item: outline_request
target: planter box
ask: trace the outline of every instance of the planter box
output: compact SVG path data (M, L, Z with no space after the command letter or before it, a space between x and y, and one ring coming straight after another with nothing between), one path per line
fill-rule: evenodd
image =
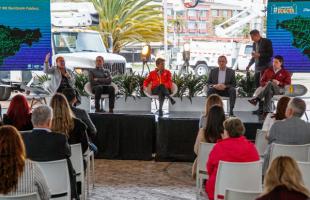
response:
M206 97L193 97L191 102L188 97L182 97L182 101L180 97L174 97L174 100L177 102L173 105L171 105L170 101L169 104L169 112L204 112Z
M147 97L139 97L141 98L136 97L135 99L131 97L128 97L125 102L125 97L119 97L121 98L117 98L115 101L114 111L143 111L150 112L151 110L151 99ZM109 100L107 99L105 99L105 110L109 110Z

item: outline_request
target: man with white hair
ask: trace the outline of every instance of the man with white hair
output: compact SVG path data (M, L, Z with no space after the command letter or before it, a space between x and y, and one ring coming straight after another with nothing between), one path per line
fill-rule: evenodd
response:
M172 82L171 73L169 70L165 69L165 60L162 56L158 56L155 61L156 65L156 69L150 72L148 76L144 81L143 85L144 89L147 89L150 85L152 94L160 96L159 97L159 116L162 116L163 114L162 108L165 97L166 97L170 100L171 104L175 103L174 99L170 96L172 88Z
M70 178L71 190L71 196L78 198L77 190L76 185L76 180L74 174L75 174L74 170L70 161L71 151L70 146L68 143L66 135L62 133L55 133L50 130L52 123L53 113L52 108L46 105L40 105L33 110L31 118L32 123L34 128L33 128L32 132L26 132L21 134L23 138L26 150L27 159L28 158L34 161L52 161L56 160L67 159Z
M296 145L309 144L310 142L310 123L306 122L301 119L306 110L306 104L304 100L295 97L290 100L287 107L285 115L286 115L286 120L277 121L273 124L270 130L269 135L267 139L269 145L265 154L264 170L266 170L268 166L268 162L270 157L270 148L272 143L292 145Z

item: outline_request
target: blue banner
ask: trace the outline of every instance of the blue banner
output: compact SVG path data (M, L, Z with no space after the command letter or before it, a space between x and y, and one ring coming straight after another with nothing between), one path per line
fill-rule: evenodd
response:
M51 52L51 28L50 5L50 0L0 0L0 70L42 70L44 60L46 53Z
M292 72L310 72L310 1L290 1L288 2L283 1L279 2L269 2L268 5L267 28L267 38L271 39L273 44L274 51L274 55L281 55L285 58L284 63L285 68Z

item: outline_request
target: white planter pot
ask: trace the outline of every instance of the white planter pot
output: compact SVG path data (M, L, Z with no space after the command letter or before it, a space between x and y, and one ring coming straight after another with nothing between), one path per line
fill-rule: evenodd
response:
M126 101L125 102L125 97L119 97L121 98L117 98L115 101L114 111L143 111L150 112L151 110L151 99L147 97L139 97L141 98L136 97L135 99L131 97L127 97ZM109 110L109 104L108 99L105 99L105 110Z
M89 113L91 110L91 106L90 97L85 96L81 96L81 104L76 107L82 109L87 110L85 111Z
M174 100L177 102L173 105L171 105L170 101L169 104L169 112L179 112L177 111L186 112L204 112L206 97L193 97L191 102L188 97L182 97L182 101L180 97L174 97Z

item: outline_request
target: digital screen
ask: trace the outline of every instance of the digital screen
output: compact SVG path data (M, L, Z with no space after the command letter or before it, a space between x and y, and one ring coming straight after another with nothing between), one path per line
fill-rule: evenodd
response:
M310 72L310 1L285 1L269 1L268 4L267 27L267 38L271 40L273 44L274 55L282 55L284 58L284 64L285 68L292 72Z
M0 70L42 70L46 53L51 52L51 28L50 5L50 0L0 0Z

